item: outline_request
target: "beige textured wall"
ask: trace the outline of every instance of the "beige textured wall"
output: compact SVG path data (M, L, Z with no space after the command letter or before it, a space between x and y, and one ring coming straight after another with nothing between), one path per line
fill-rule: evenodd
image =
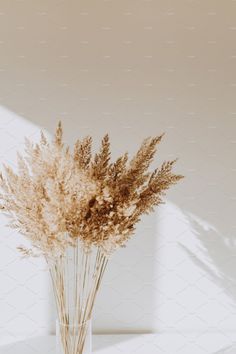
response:
M235 330L236 319L235 234L236 189L235 184L236 162L235 158L236 146L236 43L236 1L186 0L141 0L33 1L25 0L13 1L1 0L0 5L0 148L1 162L11 162L16 150L21 148L24 134L36 137L41 126L51 134L59 118L63 121L67 141L71 143L76 137L91 133L95 138L95 145L106 131L112 136L114 157L126 150L133 152L145 136L166 132L165 140L159 151L158 161L179 156L177 170L186 175L186 179L168 194L167 203L154 215L143 220L136 237L127 249L118 253L108 272L97 305L94 323L96 331L118 331L195 330L199 331L214 330L228 331ZM52 327L54 320L48 310L51 306L48 296L46 273L40 273L41 281L28 284L22 280L27 272L11 247L12 241L3 237L7 232L1 225L1 261L0 276L9 287L8 292L5 285L0 288L0 312L5 314L0 325L13 333L21 327L21 331L31 335L33 322L35 330L48 330L48 318ZM9 279L17 274L17 296ZM13 253L13 262L10 269L7 250ZM29 302L22 308L21 301L24 296ZM39 263L33 275L38 276L37 269L44 266Z

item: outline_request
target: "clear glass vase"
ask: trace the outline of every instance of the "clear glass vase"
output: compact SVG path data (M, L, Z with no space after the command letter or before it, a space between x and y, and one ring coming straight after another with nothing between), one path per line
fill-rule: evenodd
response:
M56 353L59 354L92 354L92 335L91 320L90 320L80 325L76 325L72 324L70 325L58 322L57 320L56 327L56 335L57 339L56 348L57 348Z
M95 301L108 260L107 256L97 247L87 249L77 240L75 246L68 246L63 256L59 257L54 261L49 263L55 300L57 311L57 350L58 354L91 354L91 321L92 313Z

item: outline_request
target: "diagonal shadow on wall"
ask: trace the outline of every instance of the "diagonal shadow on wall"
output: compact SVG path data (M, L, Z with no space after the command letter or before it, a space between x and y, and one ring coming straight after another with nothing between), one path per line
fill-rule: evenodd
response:
M190 213L186 212L185 214L189 222L192 233L195 237L197 242L196 246L194 250L186 244L181 244L181 246L196 265L203 270L205 274L227 294L231 298L234 303L236 303L236 276L235 272L236 264L236 241L233 235L224 236L216 229L211 225Z

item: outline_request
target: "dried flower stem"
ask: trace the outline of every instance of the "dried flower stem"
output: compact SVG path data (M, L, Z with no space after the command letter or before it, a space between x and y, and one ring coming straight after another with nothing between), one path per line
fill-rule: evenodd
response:
M79 241L76 245L65 257L59 258L56 263L52 263L48 262L49 266L57 308L61 341L63 346L64 354L82 354L86 338L88 327L88 323L91 319L92 311L98 290L99 290L106 266L107 266L108 258L100 248L94 249L94 252L84 250ZM74 273L71 275L71 270Z

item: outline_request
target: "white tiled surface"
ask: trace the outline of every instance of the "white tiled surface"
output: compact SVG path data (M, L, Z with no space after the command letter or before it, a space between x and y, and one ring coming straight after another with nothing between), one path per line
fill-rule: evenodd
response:
M205 334L195 333L187 334L179 333L180 334L132 335L93 335L93 354L235 354L236 350L236 334L231 334L225 335L221 333L211 333ZM0 354L56 354L55 336L46 336L44 337L38 337L23 341L16 342L12 344L4 345L0 346Z
M104 333L122 331L172 331L177 329L184 332L189 329L196 331L221 331L226 334L236 328L236 285L235 270L236 264L234 234L234 221L227 223L225 218L219 218L219 213L233 213L228 204L229 199L233 203L234 199L221 194L218 185L212 185L219 200L203 198L204 192L197 194L195 188L189 190L191 182L204 185L205 180L188 175L186 184L179 186L169 193L173 201L169 200L151 216L146 218L140 223L136 235L126 248L119 251L110 262L95 309L94 320L95 330ZM49 278L43 261L39 259L21 260L15 246L22 242L22 238L14 232L4 227L4 221L1 215L0 256L0 335L38 335L48 333L54 329L55 317ZM39 127L20 117L2 108L4 123L0 130L0 141L4 141L4 153L0 153L0 161L14 165L16 151L22 148L22 143L25 132L33 139L38 139ZM199 214L193 213L192 198L197 200L201 194L202 207L197 207ZM65 131L69 133L72 126L65 121ZM228 187L234 190L234 179ZM130 146L132 150L134 142L131 138ZM155 122L150 122L150 127L155 127ZM225 233L216 227L221 225ZM232 162L228 161L228 170ZM213 168L209 165L208 173ZM185 193L180 192L185 187ZM124 144L129 145L127 139ZM207 221L208 216L212 223Z

